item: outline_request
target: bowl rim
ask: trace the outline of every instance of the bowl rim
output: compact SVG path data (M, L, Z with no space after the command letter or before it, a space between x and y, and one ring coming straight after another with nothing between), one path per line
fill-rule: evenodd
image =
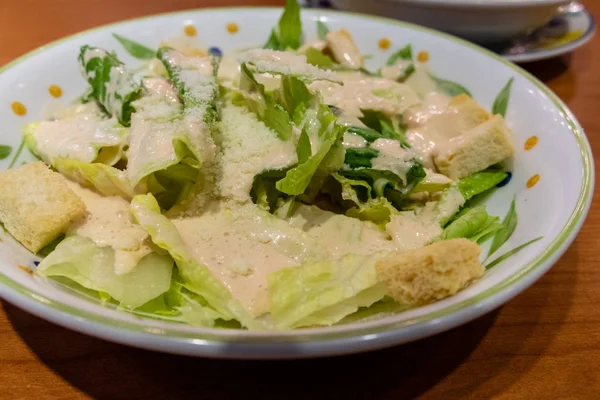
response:
M152 320L142 319L147 325L81 309L75 306L48 298L11 279L0 271L0 297L42 318L73 330L108 340L143 348L180 354L238 358L245 358L244 352L250 347L262 349L249 358L280 358L288 356L273 351L291 350L294 356L332 355L376 349L429 336L468 322L496 308L528 287L546 272L570 246L582 225L590 208L595 180L594 164L591 149L583 128L561 99L530 73L490 51L460 38L432 29L409 23L383 17L334 10L306 9L302 13L315 19L328 16L353 16L432 34L471 48L507 66L527 79L546 95L563 114L579 147L582 166L582 183L576 205L559 235L530 262L513 274L478 294L453 305L404 321L382 320L329 327L276 332L259 332L193 327L175 324L167 328L152 326ZM215 12L282 12L280 7L221 7L183 10L123 20L95 27L57 40L35 49L0 67L0 75L36 55L65 42L86 34L129 23L192 13ZM245 350L235 349L230 346L244 346ZM222 352L225 347L231 347L232 352ZM349 342L357 346L350 349ZM271 352L264 352L267 347Z
M508 8L506 9L521 8L532 8L554 6L558 7L571 2L570 0L374 0L386 3L404 3L416 5L421 5L427 7L450 8L454 7L467 8L473 8L482 10L489 9Z

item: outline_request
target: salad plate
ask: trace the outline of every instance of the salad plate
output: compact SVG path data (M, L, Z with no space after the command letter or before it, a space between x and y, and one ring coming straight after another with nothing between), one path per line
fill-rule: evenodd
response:
M595 179L591 151L582 127L560 99L531 75L491 52L443 33L389 19L325 10L301 10L289 1L285 13L275 8L236 8L193 10L131 20L89 30L37 49L0 69L1 116L5 126L0 141L1 218L6 228L0 235L0 297L38 316L82 333L141 348L187 355L226 358L296 358L348 354L401 344L450 329L493 310L528 287L551 267L574 239L589 209ZM419 137L426 134L415 106L428 115L460 114L466 108L473 127L431 153ZM214 180L220 195L229 199L216 205L200 196L209 185L210 148L222 169ZM114 211L124 223L100 244L90 226ZM406 223L430 212L435 223L421 228ZM159 132L152 147L133 139L140 133ZM283 268L264 272L266 255L281 261ZM79 219L59 236L53 225ZM120 198L95 214L93 210L108 197ZM197 200L203 215L185 217ZM402 235L406 233L426 240L416 245ZM228 274L221 274L217 266L223 258ZM139 236L136 248L122 243ZM240 197L250 204L230 207ZM27 223L39 235L24 234ZM255 153L261 155L261 166L252 161ZM175 158L159 163L171 151ZM446 276L435 268L448 267Z

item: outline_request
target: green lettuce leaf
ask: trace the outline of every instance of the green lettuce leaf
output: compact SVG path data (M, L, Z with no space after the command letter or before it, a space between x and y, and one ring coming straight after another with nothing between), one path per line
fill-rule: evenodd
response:
M318 20L317 23L318 38L321 40L325 40L326 36L329 31L329 29L326 24L322 21Z
M434 81L439 91L444 93L451 97L457 96L461 94L465 94L472 98L470 91L463 86L455 82L448 80L443 79L436 76L432 74L429 74L430 78Z
M273 29L271 35L264 47L264 48L276 50L285 50L289 48L294 50L301 46L302 29L302 25L300 17L300 7L296 0L286 0L284 11L280 18L277 27Z
M162 62L168 72L169 77L177 89L180 98L184 104L185 111L210 126L217 119L217 108L216 104L218 88L216 82L216 78L218 71L218 59L214 57L189 57L180 52L169 47L160 47L156 55Z
M464 198L468 200L477 195L487 191L493 188L504 180L507 176L506 172L502 171L497 171L490 170L478 172L462 179L457 182L457 186Z
M93 188L105 196L120 196L130 200L136 194L144 191L143 184L136 189L132 187L124 172L112 167L98 163L87 163L73 159L58 158L54 160L53 167L63 175L85 187Z
M376 137L375 140L381 138L385 138L399 140L403 148L410 148L410 144L406 141L405 136L406 126L400 121L396 119L391 119L381 112L374 110L360 109L363 116L359 119L369 128L380 133L380 137ZM360 135L362 131L358 130L355 132ZM368 138L363 136L367 141L373 141Z
M67 278L88 289L107 294L125 307L133 309L142 305L155 298L168 290L170 285L173 260L168 256L151 253L141 259L131 272L121 275L115 273L115 262L114 251L109 247L98 247L90 239L75 236L65 238L38 266L37 271L40 275L51 277L62 277Z
M118 40L127 52L132 56L139 59L150 60L154 59L157 52L141 44L126 38L113 32L113 37Z
M287 329L308 326L318 326L334 324L361 308L370 306L384 297L387 289L383 284L378 282L374 266L376 259L372 257L349 255L339 260L333 261L324 261L305 264L299 267L283 269L270 274L268 280L271 297L271 314L277 329Z
M315 130L314 123L306 124L303 128L311 140L311 143L317 143L316 149L313 149L312 154L306 161L293 168L287 172L285 177L277 182L276 186L279 191L291 195L299 195L304 193L312 179L319 169L324 177L343 164L343 149L342 145L336 146L336 142L341 142L345 128L336 123L337 119L328 107L320 103L317 107L315 119L319 125ZM342 157L339 161L340 153Z
M141 86L133 80L133 74L125 69L123 64L113 55L99 48L83 45L80 50L79 60L84 78L88 81L92 89L92 97L97 100L108 114L113 115L125 126L129 126L132 112L133 112L132 102L139 98L141 94Z
M441 240L448 240L458 238L466 238L476 241L494 231L489 229L492 225L497 230L499 218L489 216L484 206L479 206L470 209L447 226L443 231L440 237Z
M174 224L166 217L161 214L158 204L152 195L137 195L133 199L131 207L135 219L150 235L154 244L167 251L175 261L179 275L181 276L184 287L202 298L211 307L216 311L221 319L227 320L236 319L246 327L254 329L259 326L244 307L236 300L232 296L226 286L213 276L208 267L197 262L188 252Z
M514 78L510 78L509 80L498 95L493 104L492 110L492 114L496 115L498 114L505 117L509 102L512 85L514 81Z
M387 66L390 66L401 60L406 61L412 60L412 47L409 43L408 45L402 48L391 55L388 59L386 63Z
M498 230L494 238L488 253L488 258L506 243L515 230L518 222L518 217L516 209L516 198L513 198L510 208L506 216L503 221L503 225L502 229Z

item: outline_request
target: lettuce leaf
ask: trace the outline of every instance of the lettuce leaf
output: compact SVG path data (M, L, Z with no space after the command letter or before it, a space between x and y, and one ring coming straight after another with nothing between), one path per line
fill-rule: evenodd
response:
M268 41L264 46L264 48L276 50L285 50L289 48L294 50L301 46L302 26L300 15L300 6L296 0L286 0L284 11L280 18L277 27L273 29Z
M234 299L225 285L212 275L208 267L197 262L188 252L174 224L166 217L160 213L160 209L156 200L151 194L134 196L131 207L133 215L136 220L150 235L155 244L168 252L175 261L179 275L181 276L184 287L202 298L211 307L216 311L221 319L228 320L236 319L245 326L252 329L259 327L258 323L252 318L248 312L238 301Z
M270 274L268 280L271 297L271 314L277 329L287 329L305 326L330 325L357 311L361 307L367 307L384 298L387 289L383 284L378 282L374 266L376 259L372 257L349 255L339 260L333 261L324 261L305 264L299 267L283 269Z
M133 80L133 74L125 69L123 63L118 60L114 55L95 47L85 45L80 48L79 60L83 76L88 82L92 89L91 95L102 105L104 109L108 114L113 115L125 126L129 126L132 112L133 112L132 102L139 98L141 94L141 86Z
M92 162L113 165L123 158L124 148L128 141L129 130L116 122L116 120L102 120L98 118L87 117L89 118L70 118L62 120L33 122L23 126L22 131L25 143L31 152L49 165L53 165L55 158L70 158L86 162Z
M507 177L507 173L503 171L486 170L473 174L458 181L456 184L466 201L475 196L493 188Z
M291 169L287 172L285 177L276 183L276 188L280 191L289 195L299 195L304 193L315 174L320 170L321 174L317 175L325 176L342 166L343 162L343 148L340 143L336 147L336 143L341 142L345 128L336 123L337 119L326 105L322 104L318 104L315 118L307 123L303 128L310 139L311 144L315 144L312 150L312 155L306 159L306 161ZM311 119L311 115L307 113L308 119Z
M391 119L381 112L376 110L360 109L363 116L359 119L369 128L380 133L380 137L374 139L384 138L395 139L400 141L403 148L410 148L410 144L406 141L405 136L406 127L402 122L397 119ZM368 141L374 136L371 134L366 137L362 136ZM355 132L361 136L362 130L358 129Z
M136 194L144 191L143 185L138 185L138 188L133 188L129 182L125 173L115 168L99 163L88 163L73 159L59 158L54 160L53 167L63 175L85 187L93 188L105 196L120 196L130 200Z
M113 248L107 247L97 247L91 239L75 236L65 238L38 266L37 271L40 275L51 277L65 277L88 289L107 294L118 302L124 307L133 309L140 306L157 297L168 290L170 286L173 261L169 256L151 253L141 259L136 267L127 274L117 275L114 268L115 260Z
M210 130L203 121L205 115L203 109L191 108L189 114L184 115L181 104L170 99L168 94L156 93L145 96L136 102L137 112L133 115L130 135L131 139L128 154L127 174L132 186L136 186L142 182L146 182L148 190L154 194L163 209L175 212L187 206L195 194L201 190L204 184L203 163L211 161L214 154L215 147L210 134Z
M456 219L444 229L439 239L444 240L459 238L465 238L477 241L483 237L498 229L499 220L499 217L491 217L487 212L485 206L479 206L470 209Z

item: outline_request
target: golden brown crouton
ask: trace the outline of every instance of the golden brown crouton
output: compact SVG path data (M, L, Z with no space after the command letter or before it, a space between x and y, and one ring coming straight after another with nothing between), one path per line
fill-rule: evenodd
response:
M434 156L434 161L440 172L452 179L459 179L483 170L512 156L515 151L512 139L512 133L501 116L497 115L491 119L466 132L460 136L453 139Z
M350 33L344 29L336 31L332 31L326 34L326 43L336 62L345 65L358 68L363 66L364 62L363 58L358 47L354 41Z
M403 304L414 306L427 304L455 294L462 289L469 283L483 274L484 269L479 260L480 248L477 244L466 239L454 239L434 243L422 248L396 253L378 261L375 267L379 279L388 286L388 295Z
M456 121L459 130L463 132L472 129L481 124L491 119L492 115L469 96L465 94L461 94L451 99L448 105L447 112L456 115Z
M86 209L84 204L78 196L67 187L66 180L62 175L52 171L42 162L35 162L13 169L0 172L0 220L10 234L32 252L37 252L60 235L65 232L71 222L85 213Z

